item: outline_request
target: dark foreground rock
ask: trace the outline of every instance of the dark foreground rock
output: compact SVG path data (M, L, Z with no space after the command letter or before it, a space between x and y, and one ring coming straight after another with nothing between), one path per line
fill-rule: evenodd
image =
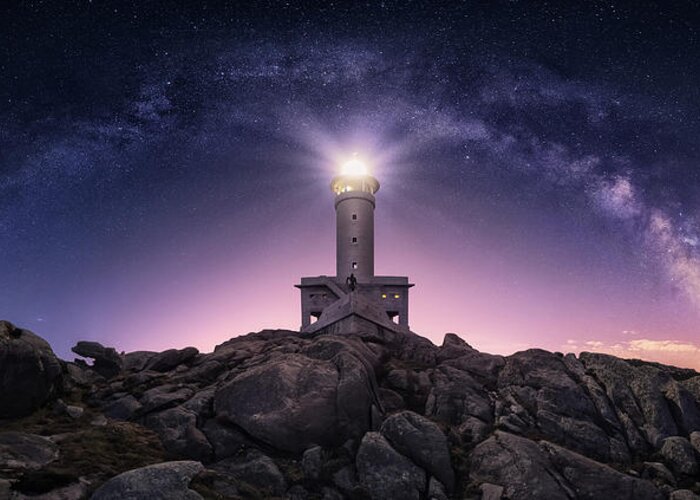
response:
M97 342L81 341L76 344L72 349L73 352L83 357L93 359L92 369L105 378L111 378L120 373L123 365L123 361L121 357L114 348L106 347Z
M21 329L6 321L0 321L0 418L14 418L28 415L43 405L55 395L59 388L62 370L61 365L47 342L30 331Z
M193 348L119 354L115 348L80 342L75 351L96 360L93 364L60 362L43 339L0 321L0 379L5 420L0 420L0 498L182 498L397 499L438 500L470 498L500 499L696 499L700 489L700 374L689 370L589 353L566 356L535 349L504 357L480 353L456 335L448 334L440 348L415 335L349 333L341 335L310 336L283 330L269 330L234 338L205 354Z
M108 481L97 490L92 497L92 500L140 500L144 499L155 500L199 500L203 498L200 494L188 488L194 477L205 469L201 463L192 461L176 461L157 464L130 471L123 473Z

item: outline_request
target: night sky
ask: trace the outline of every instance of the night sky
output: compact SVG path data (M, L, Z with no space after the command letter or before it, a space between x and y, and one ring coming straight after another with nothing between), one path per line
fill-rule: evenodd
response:
M341 162L357 152L380 181L376 217L376 273L409 276L412 281L410 328L439 344L445 332L456 332L478 349L507 354L533 346L564 352L591 350L700 368L700 8L693 2L441 2L238 2L176 6L174 1L2 1L0 20L0 316L44 336L64 358L78 339L91 339L124 350L196 346L205 351L233 336L263 329L300 327L298 277L335 273L334 199L328 184Z

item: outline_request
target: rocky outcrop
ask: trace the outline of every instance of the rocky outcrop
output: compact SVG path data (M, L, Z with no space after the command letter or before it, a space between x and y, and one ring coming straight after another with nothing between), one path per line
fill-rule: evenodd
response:
M168 372L183 364L186 364L192 361L200 352L194 347L189 347L179 350L175 349L171 349L155 355L146 363L145 368L151 370L159 372Z
M81 341L76 344L71 350L76 354L83 357L93 359L92 369L97 373L102 376L109 379L119 374L122 369L123 363L122 359L115 349L110 347L103 347L99 342Z
M0 321L0 418L15 418L30 414L55 396L60 388L62 370L61 365L47 342L30 331L18 328L8 321Z
M191 348L121 354L95 343L79 343L78 351L95 359L93 365L56 361L45 341L3 323L2 347L26 337L35 348L12 349L26 354L0 366L7 373L29 373L43 381L51 371L51 383L37 386L43 396L27 407L26 413L53 399L43 412L0 423L0 454L0 493L82 499L95 490L95 498L258 498L391 499L445 500L453 498L512 499L600 498L609 496L640 499L693 498L700 490L700 375L690 370L597 354L565 355L534 349L503 357L480 353L455 334L448 334L440 348L417 336L376 331L317 336L282 330L268 330L231 339L205 354ZM33 364L21 359L46 360Z
M323 347L312 343L305 352L281 353L268 361L243 371L221 386L214 396L214 412L218 420L237 426L256 439L282 450L299 453L315 444L330 446L342 444L347 439L360 437L371 427L371 408L376 398L373 391L374 374L349 342L335 352L324 351ZM261 388L265 387L265 397L259 397Z
M648 482L623 474L609 467L546 441L535 442L528 439L503 432L497 431L492 437L477 446L471 457L471 470L470 477L475 481L498 485L504 488L504 496L514 500L535 498L554 499L620 497L633 499L663 499L663 494Z
M424 471L409 459L396 451L380 433L370 432L363 437L356 459L356 464L360 481L373 500L420 500L426 488L426 476Z
M39 469L49 464L58 458L58 448L54 442L47 438L42 436L20 432L0 432L0 469L29 470Z
M189 485L194 477L204 469L202 463L191 461L179 461L162 463L141 468L123 473L108 481L97 490L91 498L95 500L140 500L146 498L154 500L199 500L204 498L195 491L190 489Z
M677 475L684 476L700 477L700 468L696 459L694 449L688 440L679 436L673 436L665 439L660 450L661 455L669 466Z
M260 493L268 497L275 496L283 496L287 488L287 483L283 475L273 460L256 449L252 449L239 456L226 459L217 463L213 468L218 471L231 476L240 482L243 482L253 487Z
M436 424L424 417L409 411L403 411L387 418L382 425L381 434L391 443L392 447L439 480L450 492L454 486L454 475L450 458L447 440L444 434Z

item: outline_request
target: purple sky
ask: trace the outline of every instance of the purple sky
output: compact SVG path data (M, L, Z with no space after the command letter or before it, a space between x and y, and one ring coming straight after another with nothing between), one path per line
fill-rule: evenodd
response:
M697 7L644 6L621 4L534 8L525 2L430 6L388 2L369 7L277 4L166 9L125 2L40 7L10 3L0 14L7 39L0 52L0 246L0 316L41 334L66 358L77 339L93 339L122 350L161 349L191 345L207 350L233 336L264 328L299 328L298 277L334 273L334 214L329 182L341 162L355 152L365 157L383 186L377 196L376 273L408 275L412 282L410 323L413 330L439 343L446 332L456 332L478 349L505 354L533 346L566 352L594 350L700 368L700 112Z

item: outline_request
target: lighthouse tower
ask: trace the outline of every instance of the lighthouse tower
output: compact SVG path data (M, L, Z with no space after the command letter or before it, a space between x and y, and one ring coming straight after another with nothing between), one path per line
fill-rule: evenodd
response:
M379 189L379 182L373 176L366 174L358 163L356 168L345 168L344 173L334 178L331 183L331 188L335 195L336 227L336 277L340 279L352 275L361 283L369 283L374 276L374 212L376 204L374 195ZM349 162L350 167L354 164Z
M385 329L397 332L408 331L408 291L411 286L407 277L391 276L376 276L374 262L374 213L376 206L376 194L380 186L379 181L369 173L362 162L354 158L343 166L342 173L331 180L336 216L336 276L303 277L297 286L301 292L301 332L335 333L362 332Z

